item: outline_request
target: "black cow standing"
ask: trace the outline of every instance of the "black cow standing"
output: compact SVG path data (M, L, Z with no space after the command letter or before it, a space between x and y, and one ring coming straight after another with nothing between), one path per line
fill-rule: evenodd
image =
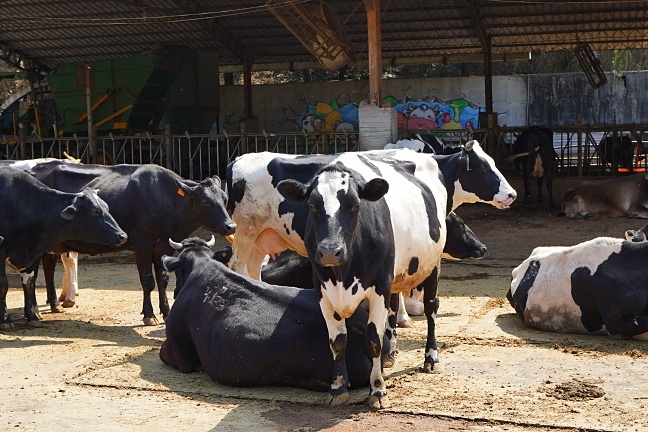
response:
M531 126L523 131L513 144L513 149L515 164L518 168L522 170L525 193L523 204L527 207L531 202L531 178L536 176L538 188L538 202L542 203L542 187L545 176L550 207L555 207L552 190L557 156L553 147L553 131L548 128L537 126Z
M192 372L202 365L206 374L219 383L235 386L287 386L327 392L330 385L330 371L334 368L328 341L328 330L314 291L290 287L274 286L242 276L230 270L214 258L220 258L209 249L214 243L191 237L180 244L171 242L180 254L176 257L163 256L163 263L167 270L176 272L176 299L166 322L166 339L160 350L160 359L184 373ZM347 321L348 335L346 357L350 384L354 389L368 385L372 364L365 350L364 334L367 327L368 312L359 307ZM383 337L383 354L388 350L389 341Z
M599 153L603 163L611 168L612 172L617 173L619 167L630 169L632 167L634 158L634 146L629 136L617 136L611 135L603 137L598 145Z
M200 227L224 235L229 235L235 231L236 226L225 210L226 193L220 187L221 183L219 177L208 178L199 183L183 179L173 172L157 165L118 165L114 166L61 164L51 163L36 165L31 173L39 180L53 188L68 191L75 191L87 187L99 190L98 194L107 202L115 218L128 235L128 241L118 250L133 250L144 295L142 311L145 325L156 325L158 321L153 312L150 295L157 283L159 294L159 307L164 318L168 315L169 307L166 295L168 276L162 266L161 256L174 253L168 242L168 238L184 238ZM92 254L101 254L116 251L92 242L69 241L57 244L49 250L58 254L70 251ZM44 260L44 270L48 287L48 297L54 291L53 278L56 256L48 255Z
M4 167L0 171L0 231L4 239L0 249L2 262L0 266L0 329L14 328L6 308L6 296L9 288L4 265L5 258L14 267L23 271L23 287L25 299L24 312L29 326L40 326L39 313L35 296L35 278L34 269L38 263L38 258L53 245L63 241L74 240L93 242L108 250L114 251L127 240L127 236L108 211L106 203L90 188L80 188L80 192L66 193L50 189L23 171Z

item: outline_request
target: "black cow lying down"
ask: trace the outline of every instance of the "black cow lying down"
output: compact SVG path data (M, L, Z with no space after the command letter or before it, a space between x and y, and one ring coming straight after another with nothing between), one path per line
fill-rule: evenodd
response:
M648 260L648 241L635 242L616 238L600 237L573 246L565 247L539 247L534 249L529 258L513 270L511 286L507 294L507 298L525 324L530 327L553 332L582 334L597 333L648 340L648 288L645 264Z
M334 365L328 341L328 331L314 290L269 285L235 273L219 262L210 247L214 244L194 237L184 240L181 244L170 242L181 253L176 257L163 256L163 264L168 271L175 271L177 280L176 299L166 321L166 339L161 348L160 359L183 373L193 372L199 365L214 381L231 386L287 386L327 392L330 386L330 372ZM364 337L369 312L359 307L350 319L346 319L348 334L346 361L351 388L359 388L368 384L372 364L366 351ZM389 351L388 339L384 338L383 355Z

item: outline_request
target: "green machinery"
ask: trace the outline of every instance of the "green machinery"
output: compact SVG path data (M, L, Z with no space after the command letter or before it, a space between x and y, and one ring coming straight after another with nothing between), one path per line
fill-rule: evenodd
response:
M184 63L181 59L168 55L157 55L152 57L139 57L87 62L93 71L94 79L91 78L91 98L93 123L98 131L149 131L157 129L158 123L164 110L164 98ZM87 105L85 79L79 76L85 71L86 64L71 63L58 66L48 80L60 117L58 128L58 135L87 134Z

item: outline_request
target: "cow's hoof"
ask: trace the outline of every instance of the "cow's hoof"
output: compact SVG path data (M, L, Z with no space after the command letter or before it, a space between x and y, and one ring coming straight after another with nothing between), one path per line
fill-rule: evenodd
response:
M397 327L404 328L413 328L415 327L414 322L411 318L407 317L408 318L397 322Z
M345 405L348 403L349 399L349 392L345 392L337 395L330 395L329 393L328 400L328 405L331 406L340 406Z
M370 395L367 402L370 408L373 409L383 409L390 408L391 404L387 396L386 395L380 396L378 396Z
M395 363L395 353L391 353L384 359L383 364L383 368L390 368L394 367Z
M145 326L155 326L159 325L159 323L156 317L154 316L152 317L145 317L143 320Z
M70 308L75 307L75 302L76 301L72 300L64 299L62 305L65 308Z
M51 313L64 313L65 311L63 306L59 304L60 305L50 306Z
M42 322L39 320L28 320L27 323L28 327L37 328L42 328L43 326Z
M423 368L420 370L424 373L435 374L443 372L439 362L436 363L424 363Z
M14 330L15 328L13 323L0 323L0 330Z

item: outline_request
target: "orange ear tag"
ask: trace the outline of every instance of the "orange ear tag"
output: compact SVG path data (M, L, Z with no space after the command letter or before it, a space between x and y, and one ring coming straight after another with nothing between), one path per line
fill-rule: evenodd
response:
M185 196L185 192L181 189L180 188L177 190L177 194L181 196Z

